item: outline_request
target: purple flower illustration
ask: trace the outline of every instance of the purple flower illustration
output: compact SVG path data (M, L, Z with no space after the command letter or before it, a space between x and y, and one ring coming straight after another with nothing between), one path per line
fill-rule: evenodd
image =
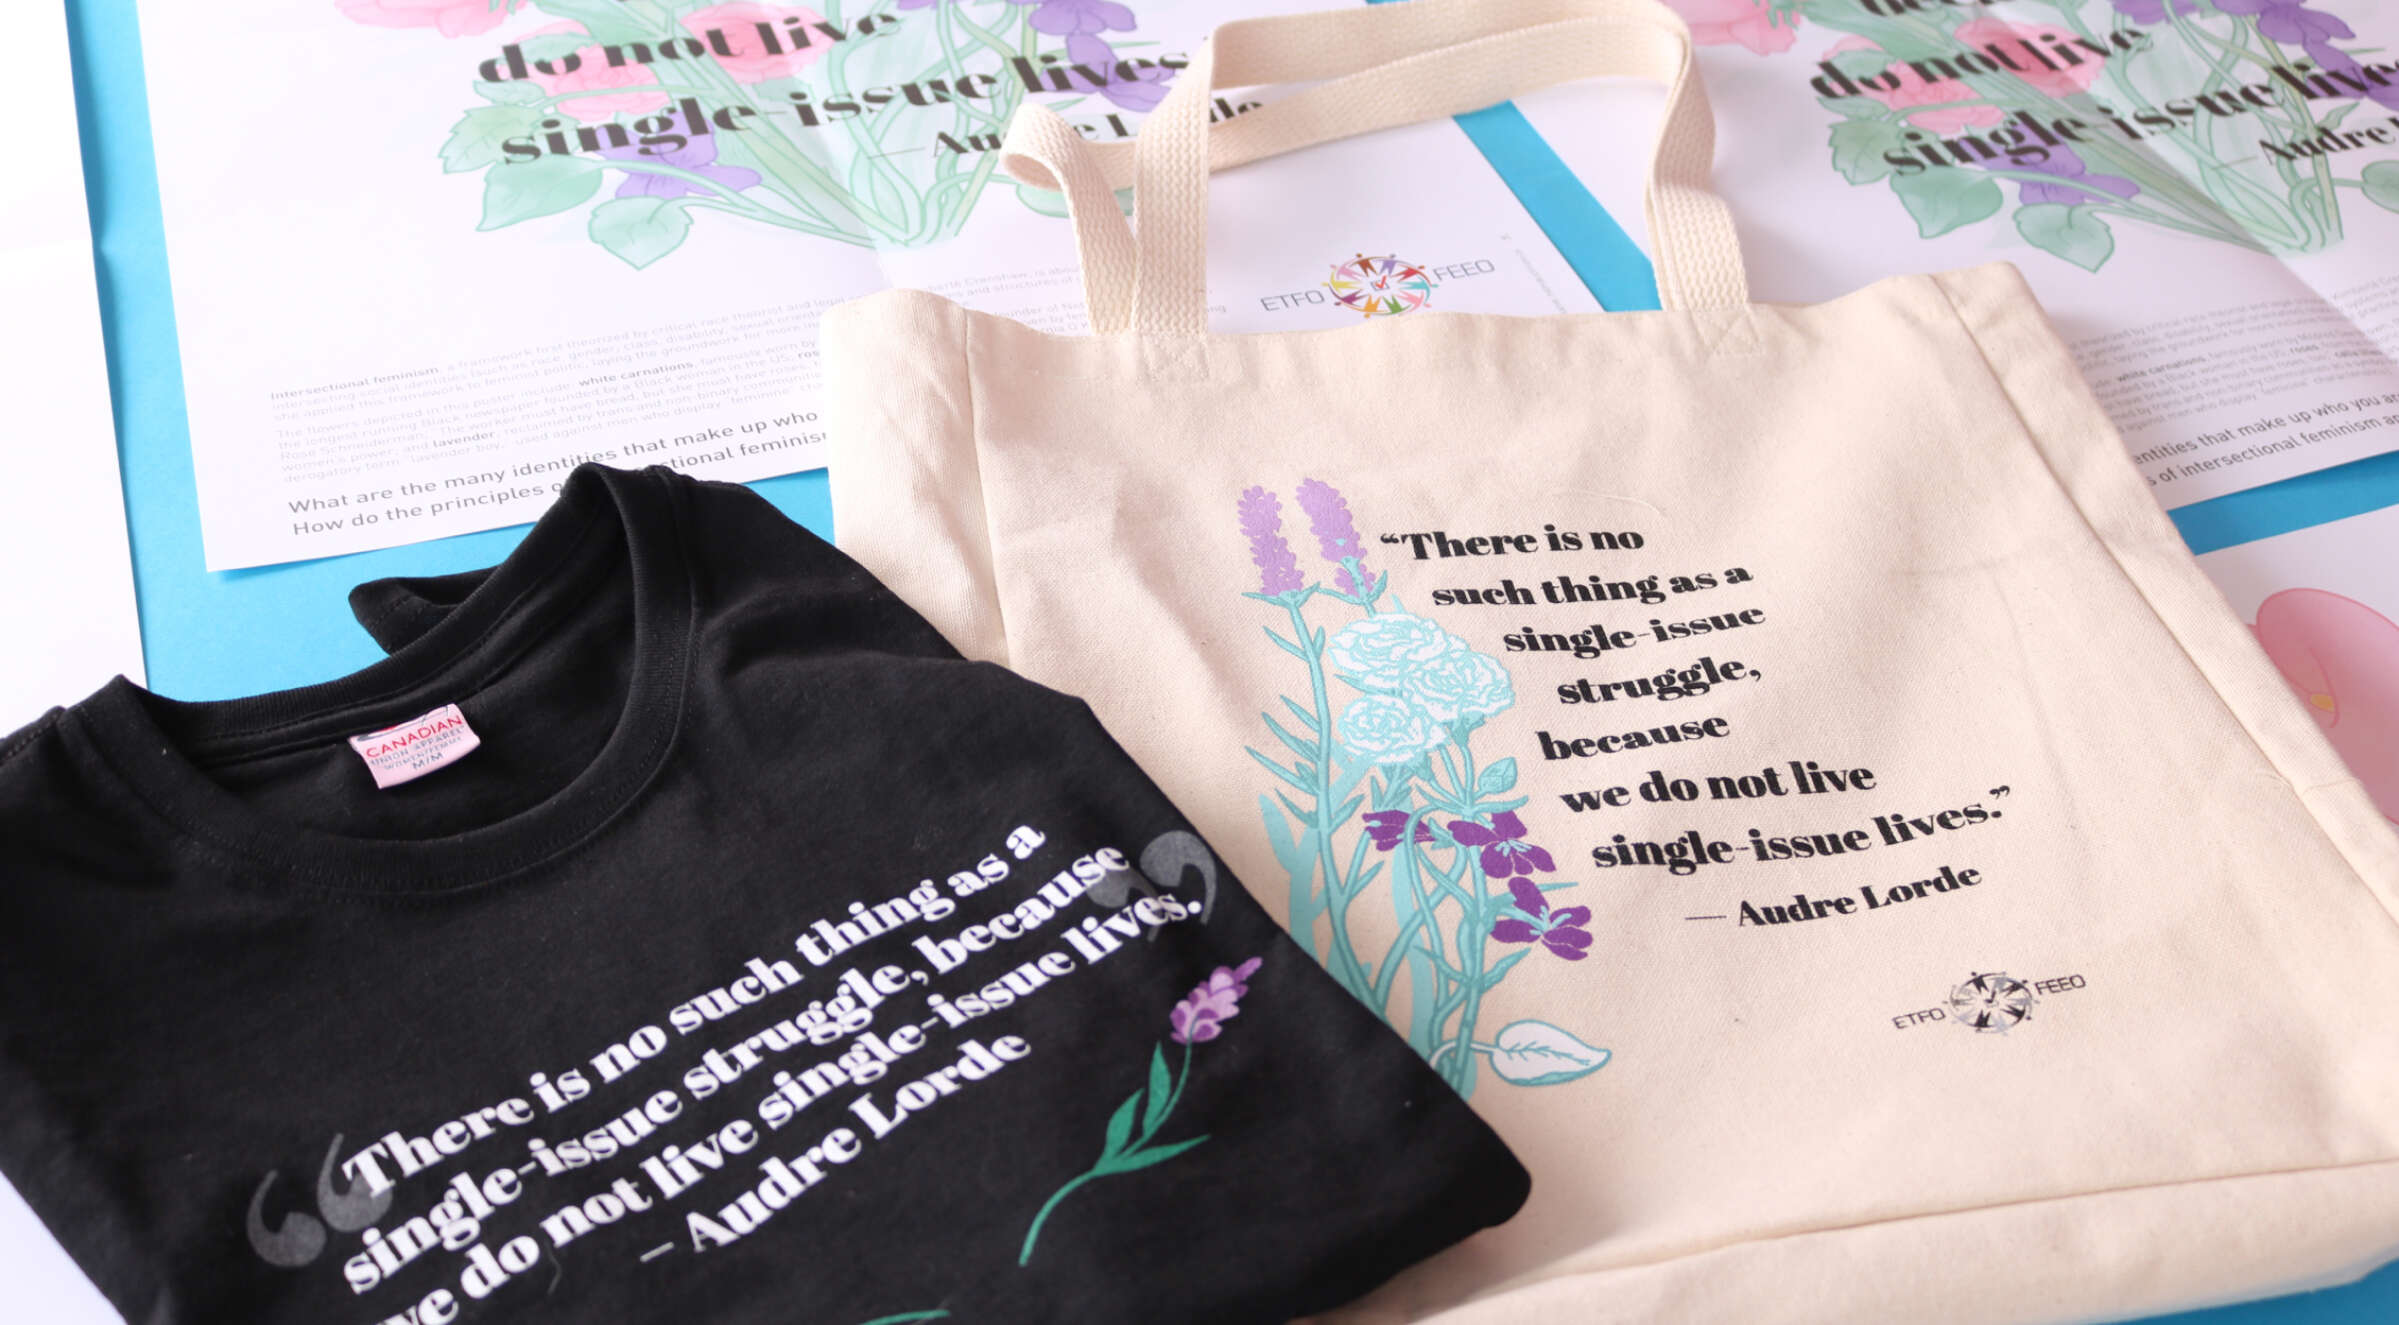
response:
M1037 30L1051 35L1066 36L1114 31L1133 31L1137 19L1131 9L1115 0L1010 0L1014 4L1035 6L1029 22Z
M1397 847L1411 814L1404 810L1370 811L1361 816L1368 834L1376 850L1388 853ZM1418 818L1413 839L1416 842L1429 844L1437 841L1426 821Z
M1262 958L1251 958L1235 968L1219 967L1170 1012L1171 1039L1178 1044L1189 1045L1213 1040L1220 1034L1222 1023L1239 1014L1239 999L1247 992L1247 979L1261 966Z
M1586 927L1592 915L1588 907L1577 906L1551 910L1537 885L1529 878L1517 878L1510 884L1516 914L1497 919L1491 931L1493 939L1508 943L1530 943L1537 940L1562 960L1582 961L1594 939Z
M2216 9L2226 14L2256 16L2259 33L2271 40L2311 46L2332 40L2355 37L2353 30L2338 17L2307 8L2305 0L2215 0Z
M760 182L759 173L745 168L716 165L717 152L714 134L689 136L685 146L671 151L646 150L638 145L604 148L601 155L614 160L657 162L696 174L735 191L751 188ZM676 176L631 169L616 191L616 197L646 197L669 199L709 192L702 186Z
M2325 70L2355 75L2360 67L2355 58L2332 44L2335 40L2355 38L2354 30L2337 16L2309 8L2304 0L2216 0L2216 8L2225 14L2254 16L2259 34L2272 41L2298 45ZM2363 94L2387 108L2399 109L2399 87L2385 83Z
M2141 192L2138 183L2120 176L2090 173L2086 162L2070 149L2061 146L2048 148L2046 160L2018 164L2015 168L2054 177L2059 182L2025 181L2020 184L2020 200L2026 204L2052 203L2074 205L2103 201L2102 194L2127 199Z
M1253 563L1260 572L1261 594L1271 596L1298 590L1304 583L1293 552L1281 533L1281 507L1278 497L1262 486L1253 486L1242 493L1237 506L1241 528L1249 543Z
M1494 816L1489 827L1470 821L1455 821L1448 826L1451 839L1463 846L1481 848L1482 864L1487 877L1500 878L1555 870L1554 860L1547 850L1522 840L1528 830L1514 811L1504 811ZM1533 897L1538 898L1538 888L1532 888ZM1520 900L1526 895L1521 889L1517 894Z
M2167 22L2166 0L2111 0L2112 6L2120 13L2140 24L2157 25ZM2173 0L2175 11L2187 15L2197 12L2196 0Z
M1121 109L1145 114L1164 100L1173 70L1158 66L1128 66L1119 71L1117 54L1107 41L1088 31L1078 31L1066 37L1066 50L1073 64L1096 75L1096 81L1076 75L1071 80L1075 86L1096 92ZM1042 11L1036 11L1031 22L1039 28ZM1130 78L1119 77L1120 73L1130 73Z
M1323 481L1311 478L1303 481L1298 490L1299 505L1307 516L1325 559L1340 567L1335 577L1335 583L1343 593L1358 597L1362 589L1343 562L1351 558L1362 559L1365 551L1348 504L1339 491Z

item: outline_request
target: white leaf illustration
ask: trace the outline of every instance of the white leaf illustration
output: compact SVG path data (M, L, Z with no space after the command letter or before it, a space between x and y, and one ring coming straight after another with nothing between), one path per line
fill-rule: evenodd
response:
M1612 1056L1609 1050L1591 1046L1561 1028L1536 1020L1519 1020L1500 1029L1487 1051L1492 1069L1502 1078L1516 1085L1537 1086L1560 1084L1581 1078L1603 1067Z

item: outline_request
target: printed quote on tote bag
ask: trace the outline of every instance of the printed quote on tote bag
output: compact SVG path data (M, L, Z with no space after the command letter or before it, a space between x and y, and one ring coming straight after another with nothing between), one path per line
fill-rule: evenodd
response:
M2003 266L1889 280L1817 307L1751 304L1729 215L1707 189L1712 130L1678 19L1633 0L1416 1L1223 27L1130 147L1093 147L1037 112L1012 127L1010 169L1071 203L1095 334L1055 337L918 292L887 292L837 310L835 515L842 542L970 653L1084 697L1342 984L1385 1016L1509 1141L1536 1175L1526 1213L1376 1294L1349 1319L2057 1319L2132 1314L2355 1273L2391 1253L2399 1220L2399 1029L2374 1012L2399 996L2393 834L2176 539L2016 273ZM1438 300L1332 332L1236 337L1206 331L1204 244L1208 172L1343 135L1474 108L1536 85L1607 73L1669 84L1647 208L1663 310L1538 320L1440 314ZM1210 128L1215 89L1300 81L1317 85ZM1132 185L1137 236L1114 202Z

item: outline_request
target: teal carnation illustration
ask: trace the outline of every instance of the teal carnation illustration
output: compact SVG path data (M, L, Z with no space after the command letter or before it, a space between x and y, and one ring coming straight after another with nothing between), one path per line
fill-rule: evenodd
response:
M1282 710L1260 716L1280 749L1246 751L1277 783L1258 801L1270 842L1289 879L1289 928L1347 990L1395 1025L1455 1089L1470 1095L1484 1069L1512 1086L1551 1086L1581 1079L1608 1063L1610 1053L1545 1020L1518 1019L1487 1040L1480 1034L1485 1001L1525 960L1583 964L1594 943L1590 908L1548 900L1578 885L1554 878L1557 864L1521 817L1514 759L1480 760L1473 746L1476 731L1516 703L1512 679L1503 663L1427 617L1406 611L1384 575L1370 569L1349 501L1329 483L1309 477L1293 494L1323 557L1322 580L1308 577L1284 532L1282 498L1262 485L1241 492L1234 508L1257 588L1245 596L1273 608L1288 630L1266 627L1267 639L1306 670L1306 691L1282 696ZM1376 952L1361 932L1368 905L1389 905L1397 936Z
M1398 690L1413 668L1467 648L1465 643L1424 618L1398 612L1365 617L1348 625L1332 638L1325 656L1344 680L1367 691L1386 692Z
M1339 721L1341 746L1347 754L1378 764L1408 763L1417 759L1448 739L1423 708L1396 697L1370 694L1353 700L1343 711Z

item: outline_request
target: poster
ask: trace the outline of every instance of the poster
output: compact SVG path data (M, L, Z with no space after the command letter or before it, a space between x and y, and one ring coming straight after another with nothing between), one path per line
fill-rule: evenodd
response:
M1073 248L1056 196L1021 189L996 168L1005 123L1028 97L1052 106L1096 140L1130 136L1208 30L1232 17L1320 8L1321 0L837 0L234 0L206 6L145 0L141 12L208 567L222 570L385 546L531 520L577 463L669 464L709 478L744 480L821 465L815 330L827 306L890 285L917 286L1061 331L1082 323ZM1250 167L1218 181L1212 282L1221 330L1330 326L1416 307L1533 313L1594 309L1588 294L1461 132L1438 122ZM1414 274L1409 299L1361 307L1341 297L1385 278L1379 264ZM1254 103L1235 92L1216 101L1222 116Z
M27 55L18 62L18 85L28 104L63 119L65 128L31 135L16 153L7 185L0 188L0 380L10 404L5 465L0 467L0 561L39 572L13 574L0 590L0 620L39 648L15 648L0 671L0 737L58 704L86 695L119 672L140 681L143 662L79 142L63 9L39 5L28 13Z
M2250 622L2268 656L2384 814L2399 824L2399 555L2399 506L2387 508L2202 555L2199 562L2242 620Z
M2338 0L1669 0L1690 21L1718 127L1715 179L1741 228L1754 297L1816 303L1893 274L2012 261L2037 293L2162 504L2174 507L2399 448L2399 5ZM1585 82L1519 99L1523 110L1613 214L1636 217L1657 93Z

